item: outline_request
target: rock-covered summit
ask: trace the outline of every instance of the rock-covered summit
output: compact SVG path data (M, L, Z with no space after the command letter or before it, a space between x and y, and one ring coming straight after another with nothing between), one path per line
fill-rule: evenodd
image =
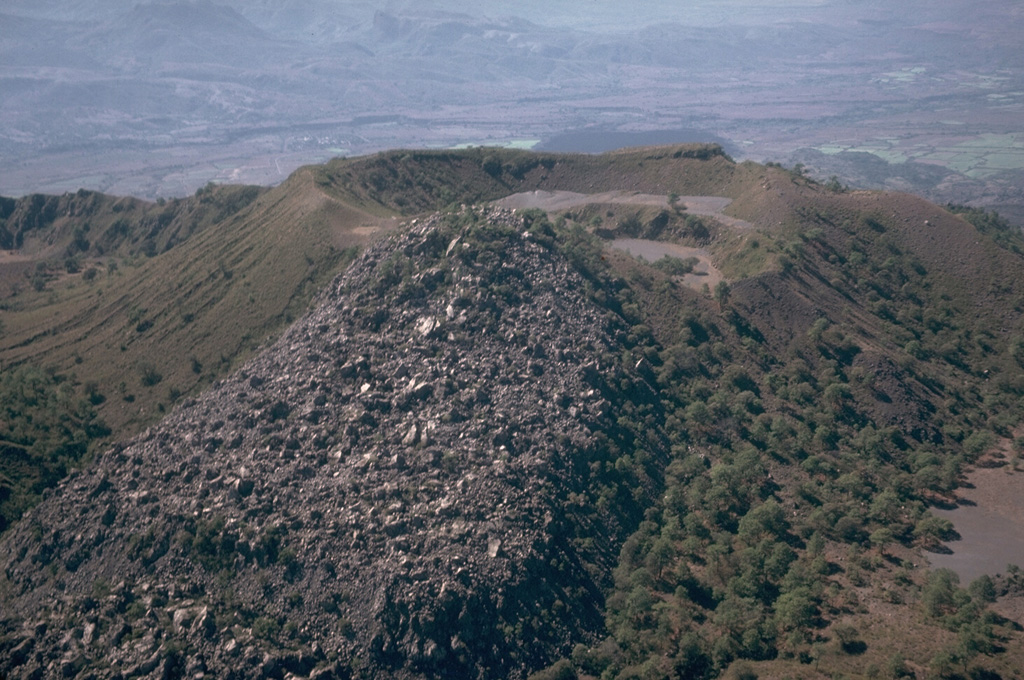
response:
M0 543L0 675L7 677L426 677L523 677L601 629L602 593L619 547L653 485L615 470L615 459L636 450L663 452L658 399L646 361L621 349L630 327L619 315L594 302L596 282L532 217L495 209L468 209L427 219L373 245L323 293L314 310L241 370L136 439L105 452L90 469L70 477Z

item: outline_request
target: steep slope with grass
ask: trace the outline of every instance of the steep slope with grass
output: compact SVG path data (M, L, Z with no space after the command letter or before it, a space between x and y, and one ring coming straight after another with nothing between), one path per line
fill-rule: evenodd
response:
M45 278L37 291L28 288L6 298L2 356L6 366L30 362L85 376L93 385L101 414L115 430L147 422L182 395L208 382L267 335L300 315L308 301L382 222L325 196L309 183L308 175L299 173L283 186L265 192L253 191L246 202L217 205L215 219L177 240L171 233L151 253L138 252L132 244L148 238L138 227L148 223L151 212L166 216L169 231L189 222L208 200L206 194L178 202L112 211L82 211L78 227L71 224L78 196L51 201L70 215L54 222L44 233L51 246L23 247L19 255L37 258ZM142 213L117 247L103 249L107 234L120 229L81 228L127 212ZM68 253L81 233L92 235L75 254L80 266L59 272L50 266L54 252ZM210 189L215 195L239 193L226 189ZM111 199L94 197L89 202L105 203ZM16 211L7 222L15 223Z
M313 185L307 173L299 172L282 186L266 191L242 187L208 188L195 197L160 205L90 194L26 198L13 203L4 223L23 246L0 263L10 285L0 304L0 364L5 374L27 366L43 369L93 410L100 427L80 428L66 436L85 445L39 453L48 472L31 473L21 464L5 465L0 511L5 523L15 518L45 487L103 442L124 437L157 420L185 396L203 389L306 310L309 301L386 221L331 199ZM36 448L53 439L54 433L25 427L17 446ZM26 394L16 389L4 397L13 415L34 407L10 396Z
M549 154L481 148L458 151L396 151L358 159L332 161L314 169L317 184L341 199L379 210L381 206L409 214L446 207L453 203L474 203L498 199L517 192L536 189L595 193L624 190L667 195L673 192L680 194L732 196L747 184L746 174L717 145L691 145L679 147L656 147L626 150L600 155L570 154Z

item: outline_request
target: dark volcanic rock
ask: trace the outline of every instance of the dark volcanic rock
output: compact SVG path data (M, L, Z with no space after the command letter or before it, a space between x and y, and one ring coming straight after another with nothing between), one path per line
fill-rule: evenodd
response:
M434 217L372 247L324 292L315 310L239 372L130 443L108 450L90 470L71 476L2 541L0 677L288 677L522 677L601 629L601 594L622 537L637 523L636 509L656 490L616 474L615 459L636 449L664 451L656 392L615 347L627 328L619 317L589 301L586 281L560 252L531 238L514 212Z

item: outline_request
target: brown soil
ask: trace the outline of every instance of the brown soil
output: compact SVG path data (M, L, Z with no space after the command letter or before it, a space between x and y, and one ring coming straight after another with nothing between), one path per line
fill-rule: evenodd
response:
M672 208L668 196L623 190L608 191L588 194L561 190L535 190L511 195L494 202L500 207L516 209L541 209L551 213L564 211L587 205L604 205L611 204L649 206L666 209ZM696 257L699 261L693 272L678 279L690 289L701 291L705 285L712 289L724 278L706 250L639 239L618 239L611 246L653 262L665 254L648 252L651 248L673 248L672 255L681 259ZM709 216L727 226L737 230L752 230L755 226L748 221L724 214L723 210L732 202L732 198L716 196L682 196L677 199L676 207L694 215Z
M978 468L968 475L966 485L959 490L959 506L954 510L933 508L935 514L951 521L962 538L945 544L953 553L932 555L928 558L933 566L951 568L961 576L962 582L967 583L985 573L993 575L1004 572L1008 564L1024 564L1024 473L1011 474L1008 467L995 468Z
M962 539L945 544L953 553L948 555L928 555L932 566L953 568L959 574L964 585L983 573L993 575L1003 572L1009 564L1024 565L1024 472L1016 466L1011 457L1011 439L1003 439L992 453L987 454L967 476L964 484L958 491L958 508L951 510L933 509L936 514L952 521ZM1024 622L1024 596L1017 595L1000 599L993 607L996 612L1015 621Z
M0 251L0 299L6 298L28 285L28 278L34 268L35 263L31 258L23 256L14 251Z
M684 260L691 257L698 260L691 273L676 278L692 290L701 291L705 285L712 289L723 280L722 274L715 266L708 251L704 249L685 246L677 244L641 239L623 239L614 239L609 243L611 247L628 253L649 262L654 262L666 255Z

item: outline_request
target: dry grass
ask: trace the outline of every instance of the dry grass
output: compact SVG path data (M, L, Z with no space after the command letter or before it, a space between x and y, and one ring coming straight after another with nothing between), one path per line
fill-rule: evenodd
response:
M96 382L107 399L99 408L102 416L120 436L152 421L182 396L199 389L224 373L266 339L302 313L312 297L371 235L365 227L381 225L382 220L323 195L301 171L284 185L266 193L239 212L152 258L128 257L111 273L102 261L84 263L83 270L94 263L100 273L90 282L80 274L60 276L39 293L28 286L17 297L6 299L5 332L0 339L0 363L7 365L29 362L76 374L80 380Z

